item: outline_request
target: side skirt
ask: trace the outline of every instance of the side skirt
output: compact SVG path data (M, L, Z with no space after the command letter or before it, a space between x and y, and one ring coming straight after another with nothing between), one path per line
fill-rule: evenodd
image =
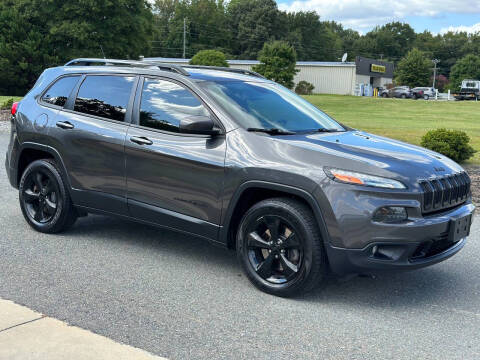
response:
M206 228L210 228L210 230L205 229L201 232L194 232L193 230L199 228L195 223L184 221L180 222L184 224L183 228L175 227L177 224L174 219L170 224L167 219L165 222L160 223L160 216L154 221L148 219L140 218L108 211L86 206L75 204L75 207L84 212L87 213L104 215L121 218L126 220L160 228L174 231L193 236L201 238L208 241L214 245L225 248L225 244L218 241L217 237L219 230L221 227L207 222ZM184 215L171 212L183 217ZM161 211L167 211L169 210L159 209ZM202 220L191 218L201 222ZM211 237L212 233L216 236ZM171 215L169 218L172 219Z

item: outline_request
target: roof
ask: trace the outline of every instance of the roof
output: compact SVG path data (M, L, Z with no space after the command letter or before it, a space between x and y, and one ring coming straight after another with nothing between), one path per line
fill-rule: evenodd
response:
M355 62L333 62L311 61L297 61L296 66L317 66L321 67L330 66L337 66L356 67ZM189 63L190 59L177 58L150 57L152 58L145 58L144 61L154 61L166 63L179 64L185 64ZM231 65L257 65L261 62L257 60L226 60Z
M93 66L93 72L102 71L109 67L125 67L138 70L138 68L161 71L166 71L190 77L191 79L217 81L237 80L252 81L252 77L258 80L266 80L263 76L253 71L246 69L240 69L231 67L201 66L185 64L175 64L162 62L157 60L143 61L122 60L116 59L82 58L70 60L64 65L64 69L69 68L88 67L89 71ZM135 71L129 72L134 73Z
M56 72L75 74L80 73L110 73L123 74L146 75L156 75L168 73L170 77L176 78L179 80L182 78L194 81L211 81L215 82L228 81L241 81L270 82L262 77L240 73L220 70L212 68L190 68L188 67L182 68L187 76L174 71L167 71L162 68L147 66L149 67L125 66L115 66L93 65L88 66L82 65L77 65L73 66L63 66L49 69Z

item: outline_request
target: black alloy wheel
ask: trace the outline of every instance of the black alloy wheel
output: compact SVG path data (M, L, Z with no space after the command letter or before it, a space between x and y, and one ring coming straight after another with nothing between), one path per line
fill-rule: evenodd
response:
M274 284L281 284L291 280L298 275L301 267L304 255L304 249L301 240L293 226L285 219L276 215L263 215L253 222L247 231L247 239L248 257L251 265L258 275L263 279Z
M30 172L26 178L24 187L22 188L24 205L31 220L41 224L45 224L51 221L57 211L57 204L59 200L59 193L58 186L55 181L49 173L41 169L37 169L37 170Z
M301 201L291 198L273 198L261 201L252 206L244 215L240 223L237 234L237 257L245 274L253 284L261 290L274 295L286 297L293 296L310 290L319 285L327 273L327 262L322 239L316 219L309 207Z
M51 159L36 160L29 164L23 173L19 186L19 199L22 212L26 220L35 230L46 233L56 233L64 230L70 227L77 220L77 212L72 203L69 194L68 188L55 162Z

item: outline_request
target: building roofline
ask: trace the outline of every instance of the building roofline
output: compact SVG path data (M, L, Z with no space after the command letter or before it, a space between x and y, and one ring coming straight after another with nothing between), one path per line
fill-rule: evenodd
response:
M297 61L296 66L317 66L321 67L330 66L337 67L341 66L348 67L356 67L355 62L333 62L311 61ZM190 59L176 58L151 57L149 58L145 58L144 61L151 62L176 63L183 63L187 62L188 63ZM227 60L227 63L231 65L257 65L261 63L257 60Z

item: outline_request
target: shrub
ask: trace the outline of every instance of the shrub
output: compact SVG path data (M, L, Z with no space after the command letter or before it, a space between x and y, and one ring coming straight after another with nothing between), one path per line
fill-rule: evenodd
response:
M442 154L457 162L462 162L473 156L476 151L469 145L470 138L464 131L454 130L448 130L444 128L429 131L422 137L421 144L424 147Z
M1 103L0 109L4 110L5 109L11 109L11 108L13 104L14 100L15 99L11 98L7 100L2 104Z
M201 50L188 62L192 65L200 65L213 66L228 67L229 65L226 60L225 54L220 51L214 50Z
M314 85L306 81L301 80L295 87L295 92L300 95L311 95L314 88Z

